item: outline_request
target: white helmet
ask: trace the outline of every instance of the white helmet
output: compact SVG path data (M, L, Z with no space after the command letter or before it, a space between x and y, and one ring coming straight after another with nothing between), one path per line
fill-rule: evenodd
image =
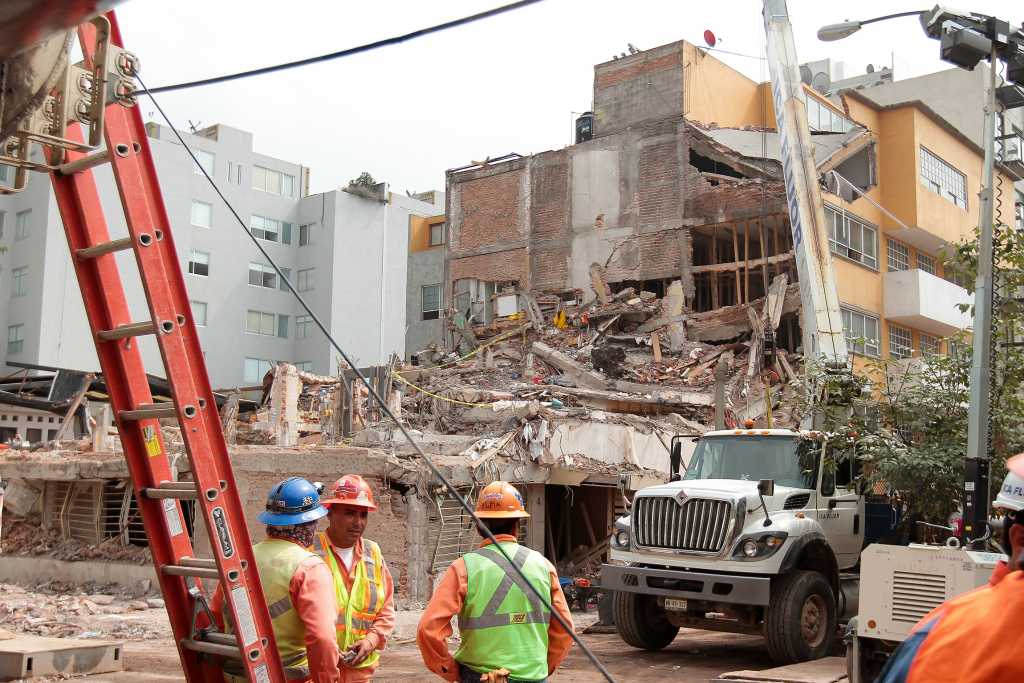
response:
M1012 472L1008 472L1003 482L999 493L993 503L993 507L1015 512L1024 509L1024 477Z

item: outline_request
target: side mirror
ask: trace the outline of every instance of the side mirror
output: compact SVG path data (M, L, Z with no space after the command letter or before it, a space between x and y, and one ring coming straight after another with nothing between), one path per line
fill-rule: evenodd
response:
M682 451L681 442L678 437L673 437L671 444L669 469L670 481L676 481L679 477L679 470L682 464Z
M765 497L765 496L770 497L774 495L774 488L775 484L773 479L763 479L758 482L757 490L760 496Z

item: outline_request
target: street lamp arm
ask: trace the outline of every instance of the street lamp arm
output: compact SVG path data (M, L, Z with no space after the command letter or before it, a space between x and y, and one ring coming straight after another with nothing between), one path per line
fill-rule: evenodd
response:
M824 26L819 29L817 33L819 40L824 41L834 41L842 39L860 30L861 27L867 24L878 22L890 19L911 16L921 16L929 10L922 10L920 11L910 11L891 14L864 20L849 20Z

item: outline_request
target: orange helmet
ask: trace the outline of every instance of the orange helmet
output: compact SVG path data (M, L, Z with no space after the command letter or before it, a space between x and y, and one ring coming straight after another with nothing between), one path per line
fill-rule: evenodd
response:
M477 499L476 512L477 516L483 519L494 518L526 518L531 516L525 510L524 501L518 490L508 482L500 481L494 481L483 488Z
M371 511L378 510L373 498L373 493L369 485L361 476L349 474L341 477L329 487L326 499L321 501L322 506L328 507L335 504L366 508Z

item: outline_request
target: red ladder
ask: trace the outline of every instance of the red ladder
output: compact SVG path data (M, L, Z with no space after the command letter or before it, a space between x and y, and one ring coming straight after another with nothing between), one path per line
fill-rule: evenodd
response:
M217 409L199 342L143 122L137 107L126 108L117 103L106 106L104 128L105 150L88 156L68 151L64 164L51 177L84 303L164 599L186 677L190 681L222 682L219 656L235 659L251 681L285 681ZM205 598L188 584L188 579L219 579L237 635L196 630L195 617ZM110 163L126 217L129 237L111 241L91 168L102 163ZM155 333L173 398L172 403L154 403L135 337ZM133 251L151 316L149 321L132 321L114 252ZM195 483L173 481L158 419L173 417L179 420ZM77 28L86 62L101 88L107 66L93 64L97 31L109 31L114 46L124 46L113 12ZM211 538L213 559L195 558L178 500L193 500ZM69 133L81 141L81 132L76 124Z

